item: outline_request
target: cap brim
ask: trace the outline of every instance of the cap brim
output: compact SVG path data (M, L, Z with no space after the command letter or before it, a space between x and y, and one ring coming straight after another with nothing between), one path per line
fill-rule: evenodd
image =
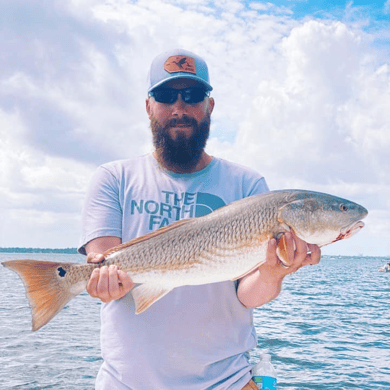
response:
M193 75L186 73L180 73L173 75L168 78L162 80L151 87L148 91L149 92L153 90L158 87L159 87L168 82L172 80L181 79L190 79L195 81L201 84L205 87L207 91L212 91L213 87L201 78L195 75Z

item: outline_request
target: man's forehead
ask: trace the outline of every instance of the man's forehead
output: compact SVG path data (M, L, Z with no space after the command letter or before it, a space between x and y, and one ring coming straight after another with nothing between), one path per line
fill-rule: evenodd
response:
M202 87L202 84L199 83L194 80L186 78L180 78L172 80L171 80L163 84L162 87L167 88L182 89L195 86Z

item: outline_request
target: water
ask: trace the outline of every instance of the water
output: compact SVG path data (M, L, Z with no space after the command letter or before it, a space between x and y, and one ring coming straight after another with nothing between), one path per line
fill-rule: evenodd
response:
M278 387L291 390L316 389L335 389L390 390L390 274L378 272L378 268L390 259L362 258L357 257L341 258L328 258L323 259L320 265L313 267L306 267L287 278L284 284L284 290L279 298L255 312L255 321L257 327L259 349L269 349L272 356L272 362L278 373Z
M100 327L100 304L98 300L94 300L85 292L69 303L49 325L34 333L31 332L31 316L23 285L18 276L13 272L1 267L0 274L0 285L2 289L0 300L0 390L16 389L30 390L53 389L57 390L94 389L94 381L101 363L99 331ZM15 259L34 259L84 263L86 258L79 255L41 254L16 254L0 254L0 261Z
M334 390L354 389L359 390L390 390L390 273L378 272L378 268L390 260L386 258L324 257L320 265L301 269L297 273L286 278L281 295L274 301L255 311L254 315L258 338L258 348L250 353L254 362L261 352L270 352L278 377L278 389L299 390L319 389ZM101 362L99 342L99 303L84 293L75 299L48 325L35 333L31 333L30 312L21 282L17 276L8 270L0 268L0 285L2 289L0 300L0 389L54 389L58 390L93 389L94 381ZM86 259L78 255L40 254L0 254L0 261L25 258L80 262Z

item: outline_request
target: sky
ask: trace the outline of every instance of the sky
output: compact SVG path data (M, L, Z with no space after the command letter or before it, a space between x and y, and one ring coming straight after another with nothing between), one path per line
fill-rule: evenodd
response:
M212 117L211 134L207 147L208 153L255 169L263 175L272 190L297 188L329 193L357 202L369 210L365 228L354 237L323 248L324 255L390 256L390 0L333 2L294 0L277 1L225 0L214 1L200 0L68 0L3 0L0 4L0 217L0 247L42 247L61 248L78 246L81 229L81 210L90 178L99 165L112 160L137 157L153 150L145 107L147 71L153 58L160 53L175 48L183 48L201 55L208 63L216 105Z

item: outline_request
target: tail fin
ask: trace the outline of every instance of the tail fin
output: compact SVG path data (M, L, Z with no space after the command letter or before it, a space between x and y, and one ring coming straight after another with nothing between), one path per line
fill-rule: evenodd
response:
M49 322L72 298L80 293L86 286L79 286L76 291L66 279L66 274L70 264L56 262L52 262L28 260L3 261L2 265L14 271L20 276L24 283L28 300L29 299L32 315L32 331L36 331Z

